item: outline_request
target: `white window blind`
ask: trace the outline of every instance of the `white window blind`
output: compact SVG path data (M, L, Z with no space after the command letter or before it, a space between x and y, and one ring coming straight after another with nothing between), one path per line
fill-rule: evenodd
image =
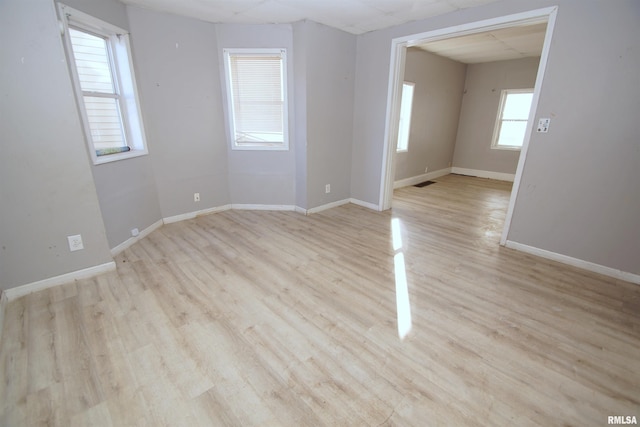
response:
M120 98L116 88L107 40L103 38L75 28L68 28L75 61L76 68L82 94L92 141L96 150L107 153L113 149L118 150L127 146L119 102Z
M257 50L250 52L235 50L225 50L225 60L227 64L227 77L228 95L230 99L231 133L234 148L243 147L287 148L286 92L285 75L285 50Z

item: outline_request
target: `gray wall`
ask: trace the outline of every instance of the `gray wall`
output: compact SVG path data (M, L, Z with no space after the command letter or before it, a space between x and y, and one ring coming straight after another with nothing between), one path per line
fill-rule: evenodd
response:
M307 196L309 209L333 202L350 198L350 174L353 126L353 104L356 46L356 37L345 32L312 22L306 22L307 35L306 40L306 91L307 161ZM330 184L331 190L330 194L325 193L325 184Z
M549 134L533 134L508 239L513 241L635 274L640 274L640 192L636 191L640 166L640 123L637 119L640 103L640 86L637 71L640 67L640 28L637 24L640 11L639 2L630 0L617 2L557 0L551 1L523 0L498 2L363 35L358 38L352 169L352 197L378 205L381 173L390 54L390 42L393 38L559 4L553 41L536 117L552 117Z
M104 223L109 227L109 241L120 244L133 226L144 227L147 222L195 210L191 196L195 190L204 195L199 209L224 203L295 204L308 196L307 207L322 202L325 180L333 174L340 177L331 194L341 199L341 187L350 181L350 197L374 204L378 203L385 122L391 38L558 4L560 11L536 117L552 117L549 134L533 134L513 218L509 240L640 275L640 193L637 188L640 153L638 112L640 108L638 2L620 0L614 4L597 1L541 0L503 1L356 37L351 163L334 170L327 154L337 148L325 141L337 142L350 127L349 120L319 110L340 107L351 98L349 94L334 99L319 92L349 76L353 37L307 24L304 39L293 41L294 25L247 26L212 25L133 8L129 9L134 55L150 152L138 165L130 160L94 168L94 181L51 0L5 0L0 3L0 35L11 43L0 43L0 79L2 98L0 105L0 286L5 289L111 261ZM290 104L290 152L224 152L221 141L223 82L220 72L221 47L288 47L289 51L289 89L307 89ZM71 4L121 26L129 25L119 6L96 0L74 0ZM321 59L310 59L313 47L325 52L332 43L338 43L335 74L327 75L308 68L321 65ZM69 253L66 235L82 233L86 250ZM305 50L308 60L299 61L291 48ZM98 194L114 211L103 208L105 222L99 209ZM122 190L129 177L137 177L133 189ZM177 122L177 131L167 128L164 122ZM309 140L305 154L295 151ZM293 77L294 66L305 75ZM338 132L323 129L336 123ZM180 61L193 61L199 65L190 67ZM225 165L229 192L225 193ZM122 180L103 186L110 178ZM304 99L304 109L294 105ZM294 123L305 123L299 132ZM296 118L303 113L305 122Z
M384 136L385 128L388 82L389 78L390 42L397 32L389 29L371 32L357 37L356 71L354 101L354 129L352 145L351 184L351 197L362 202L378 205L380 191Z
M510 240L640 275L640 193L638 189L640 165L640 72L640 3L633 1L602 2L598 1L582 2L562 1L560 7L537 117L551 117L549 134L533 133L509 236Z
M505 89L515 89L534 88L540 58L525 58L516 60L502 61L468 65L463 99L453 161L453 166L457 167L487 171L515 174L518 162L520 151L492 149L491 145L497 113L500 101L501 91Z
M308 209L307 186L307 58L307 43L309 28L306 21L301 21L293 24L293 41L295 54L293 59L294 75L294 92L293 97L296 108L294 133L295 149L295 194L296 206L303 209Z
M139 89L158 195L161 213L164 218L223 205L230 204L228 188L227 148L216 42L215 25L192 19L128 6ZM201 202L195 203L193 197L194 192L200 192Z
M0 285L9 288L111 261L108 249L128 240L132 228L144 229L161 218L234 203L240 204L297 205L306 208L349 197L355 49L355 36L310 22L297 23L295 28L304 29L293 50L293 25L218 25L123 5L117 1L71 0L66 4L130 30L134 61L150 155L96 166L90 163L58 29L54 4L51 0L21 2L12 0L2 3L3 17L12 17L2 28L11 44L3 44L3 129L2 206L1 236L3 244ZM289 64L290 150L286 152L231 152L226 132L224 86L221 62L221 47L249 47L287 47ZM66 235L82 233L86 250L68 253ZM307 175L313 187L313 205L307 203ZM332 183L332 193L324 196L324 182ZM193 192L200 192L202 200L199 204L193 202ZM42 81L40 72L50 70L47 82ZM314 113L307 128L307 109ZM30 259L30 266L20 265L23 259ZM328 60L313 54L334 55ZM301 99L300 113L296 108L296 100ZM295 51L302 53L297 63ZM307 152L307 139L313 150ZM307 91L313 98L307 103ZM41 103L43 93L48 102Z
M158 197L151 159L146 156L91 166L109 244L111 249L131 237L131 229L136 228L143 230L162 218L158 201ZM127 17L127 8L117 0L64 0L63 3L110 23L125 29L130 29ZM149 130L149 126L145 121L146 108L142 105L144 127ZM154 143L147 132L147 141L150 152Z
M116 0L53 0L57 3L62 3L76 9L84 12L105 21L124 29L129 29L129 24L127 16L126 8L123 3Z
M435 171L449 167L452 162L464 87L466 66L465 64L435 55L416 48L407 49L404 80L415 83L410 135L407 152L395 153L395 181L424 174L427 166L429 171Z
M226 93L223 69L222 48L287 48L288 91L289 101L289 151L253 151L231 150L229 140L228 159L229 189L232 204L295 205L295 169L296 163L295 152L297 145L295 127L296 120L294 92L294 74L293 29L292 25L241 25L224 24L216 26L216 35L218 60L221 65L219 82L223 96L225 119L227 115ZM211 49L216 49L214 44Z
M90 162L77 111L60 35L53 2L49 0L3 0L0 4L0 84L0 287L5 289L109 262L111 257L91 172ZM82 234L85 250L69 252L66 235Z
M131 230L136 227L141 231L158 221L162 218L158 202L155 179L150 158L147 156L143 156L124 160L92 166L95 185L99 199L100 206L110 248L114 248L131 237Z

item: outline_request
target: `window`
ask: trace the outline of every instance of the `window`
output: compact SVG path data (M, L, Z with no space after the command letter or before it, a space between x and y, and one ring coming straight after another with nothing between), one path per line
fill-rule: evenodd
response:
M98 164L142 155L147 153L130 53L129 38L125 30L119 28L64 5L59 5L65 28L64 35L78 103L93 164Z
M533 96L533 89L524 89L520 90L502 90L500 104L497 116L492 143L492 148L518 150L522 147Z
M410 130L412 109L413 97L415 84L410 82L403 82L402 93L400 113L397 146L397 152L403 152L408 151L408 146Z
M286 59L286 49L224 49L224 56L228 105L229 129L232 149L245 150L289 150L288 137Z

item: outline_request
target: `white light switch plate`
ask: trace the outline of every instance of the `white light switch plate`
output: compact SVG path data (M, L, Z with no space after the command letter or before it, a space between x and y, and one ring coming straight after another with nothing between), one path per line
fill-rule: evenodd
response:
M537 132L542 133L547 133L549 129L550 122L550 118L540 118L538 124L537 128Z

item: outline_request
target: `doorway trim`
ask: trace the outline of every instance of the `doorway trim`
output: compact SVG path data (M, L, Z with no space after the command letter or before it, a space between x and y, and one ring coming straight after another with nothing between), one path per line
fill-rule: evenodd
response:
M547 26L536 79L532 104L523 144L520 154L502 234L500 244L505 245L508 236L521 178L525 163L530 139L537 111L538 102L549 54L558 6L548 7L444 28L392 39L386 116L379 203L380 211L390 209L393 195L393 185L395 169L395 155L400 105L400 95L405 69L406 49L421 43L457 37L492 30L511 27L527 23L546 22Z

